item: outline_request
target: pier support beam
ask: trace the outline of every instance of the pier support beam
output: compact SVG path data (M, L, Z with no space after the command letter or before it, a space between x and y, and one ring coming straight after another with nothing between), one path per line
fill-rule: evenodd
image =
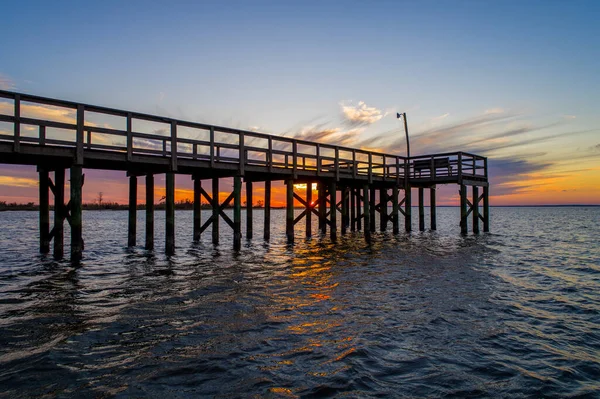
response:
M171 255L175 253L175 176L174 172L166 172L166 194L165 205L166 203L165 212L166 210L165 219L165 252L167 255Z
M128 246L131 247L136 245L136 232L137 210L137 176L133 175L129 175L129 192L128 215Z
M219 211L220 207L219 202L219 178L213 178L212 181L212 237L212 241L214 245L219 245Z
M483 187L483 209L484 213L483 218L483 231L485 232L489 232L490 223L489 204L489 187Z
M368 200L370 202L369 207L370 213L369 218L370 216L370 230L372 233L376 231L375 223L376 209L376 190L373 186L370 189L370 196Z
M263 234L266 241L270 240L270 230L271 208L271 181L265 181L265 188L264 211L264 225Z
M437 190L436 186L432 186L431 188L430 186L430 224L431 230L435 230L437 229L436 212L436 190Z
M412 186L409 185L405 186L405 210L404 214L405 218L405 231L407 232L411 232L412 230L412 222L411 218L412 214L412 206L411 199L412 195L411 191L411 187Z
M398 198L399 194L399 190L397 186L394 186L392 190L392 218L393 230L393 234L398 234L399 232L399 203Z
M233 242L234 250L239 250L241 247L241 240L242 236L241 229L241 211L242 203L241 198L242 182L240 176L235 176L234 179L233 196L234 194L233 227L234 233L233 238ZM248 209L248 202L247 204L247 211ZM251 189L251 183L250 185L250 191Z
M49 253L50 247L50 232L49 201L49 172L45 169L39 167L39 220L40 242L40 253L45 254Z
M361 195L362 188L357 188L355 193L356 197L356 228L359 232L362 228L362 220L363 216L364 216L362 207L361 202L365 198L364 195L364 191Z
M246 181L246 219L247 217L246 226L246 238L251 239L253 235L253 185L251 181Z
M419 186L418 191L419 211L419 231L424 231L425 227L424 214L424 188Z
M291 179L286 181L286 235L288 244L294 242L294 193L293 189L294 181Z
M330 202L330 239L334 242L337 238L337 210L336 187L336 182L332 181L329 186Z
M306 237L311 237L312 235L312 205L313 207L312 200L312 183L309 182L308 184L307 182L306 201L308 206L306 208Z
M193 179L194 192L193 195L193 241L197 242L201 239L201 234L200 230L202 225L201 222L201 181L199 176L194 176Z
M380 216L380 231L384 232L387 228L388 218L388 198L387 189L383 188L380 191L380 202L379 206Z
M368 200L369 190L369 186L365 185L363 188L363 204L364 210L363 208L364 220L364 234L366 242L369 243L371 242L371 222L370 201Z
M356 189L351 187L350 192L350 229L352 232L356 231Z
M326 219L326 190L325 183L319 181L318 186L318 193L319 197L318 200L319 224L319 228L322 234L326 234L326 224L327 226Z
M340 190L341 196L341 234L345 236L347 229L348 225L347 221L348 217L348 207L349 209L348 202L348 189L345 187Z
M472 222L473 232L474 234L478 234L480 233L479 226L479 191L477 186L473 186L472 189L473 200L472 201Z
M55 170L54 193L54 226L52 230L53 238L54 239L53 254L54 259L59 260L63 258L64 254L64 219L66 215L64 215L64 193L65 169L60 168Z
M83 182L82 165L75 165L71 167L70 174L70 216L71 238L71 262L78 263L82 258L83 245L82 230L82 190Z
M460 202L461 218L460 220L461 234L466 235L468 232L467 219L468 215L467 204L467 189L465 185L461 183L459 192L460 194Z
M151 174L147 174L145 178L146 182L146 212L146 220L145 243L145 250L154 250L154 176Z

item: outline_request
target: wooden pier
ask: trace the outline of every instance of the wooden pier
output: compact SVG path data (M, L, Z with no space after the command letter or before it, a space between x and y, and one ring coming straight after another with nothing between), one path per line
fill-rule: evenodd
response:
M459 188L461 216L459 222L462 235L468 233L468 217L471 216L473 233L479 233L479 221L483 222L483 232L489 231L489 194L487 158L463 152L426 155L408 158L401 156L288 138L248 131L5 91L0 91L0 100L12 105L13 113L0 115L0 122L13 127L13 134L0 134L0 163L36 165L39 173L40 227L40 251L47 254L53 241L55 259L63 258L64 235L63 228L65 219L71 225L71 261L81 260L84 244L82 238L82 192L85 178L82 169L123 170L129 178L128 246L136 246L137 179L144 175L146 184L146 203L145 248L154 249L154 174L166 174L166 194L165 253L175 253L175 176L192 176L194 189L193 238L196 242L210 226L213 244L218 244L220 220L232 228L234 249L241 248L242 182L246 184L247 221L245 234L249 239L253 234L252 222L253 182L264 182L264 240L270 239L271 181L284 181L286 188L286 235L289 242L293 242L295 225L304 220L306 235L311 236L313 215L323 235L328 231L333 241L339 233L362 230L368 242L375 231L375 219L378 213L382 232L391 223L394 234L399 232L402 216L406 232L412 231L412 207L411 188L418 188L419 231L425 230L424 197L427 188L430 196L430 229L436 230L436 186L444 184L457 184ZM233 190L223 202L219 198L219 180L233 177ZM203 197L212 207L212 215L202 224L200 203ZM70 202L64 204L65 169L70 169ZM54 196L54 226L50 227L49 190ZM299 216L294 215L294 202L305 207ZM305 198L294 186L307 184ZM202 183L208 180L212 186L211 195L205 190ZM104 118L110 119L110 125L92 122ZM233 206L233 221L224 211ZM311 188L314 183L318 188L315 199ZM468 186L473 191L469 201ZM40 109L59 112L39 112Z

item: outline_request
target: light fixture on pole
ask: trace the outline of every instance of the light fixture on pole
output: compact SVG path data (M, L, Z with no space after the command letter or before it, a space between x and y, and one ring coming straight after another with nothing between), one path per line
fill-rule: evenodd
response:
M405 134L406 135L407 153L407 158L410 159L410 154L409 135L408 130L406 113L405 112L403 113L397 113L397 119L403 118Z

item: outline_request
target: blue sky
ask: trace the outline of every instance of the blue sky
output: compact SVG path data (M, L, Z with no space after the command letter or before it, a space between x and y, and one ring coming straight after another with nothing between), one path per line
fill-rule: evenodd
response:
M468 140L488 139L475 148L502 162L515 161L505 172L531 178L531 172L555 175L570 170L563 160L585 152L587 169L597 170L598 160L592 147L600 142L598 107L600 100L600 1L488 1L260 2L22 1L4 3L0 39L0 78L5 89L242 128L254 128L274 134L294 135L321 129L339 129L339 134L359 129L355 140L363 145L376 137L385 137L380 143L403 154L402 132L394 112L408 111L411 134L415 136L414 153L456 149ZM378 110L381 117L374 122L354 124L342 107L362 108ZM420 133L445 133L442 146L438 138L418 141ZM476 119L500 114L506 117L499 121L478 123ZM538 159L525 161L529 167L518 169L524 155L535 153ZM516 145L497 150L498 140L503 147L507 141ZM451 129L465 124L470 130ZM523 128L523 136L510 133Z

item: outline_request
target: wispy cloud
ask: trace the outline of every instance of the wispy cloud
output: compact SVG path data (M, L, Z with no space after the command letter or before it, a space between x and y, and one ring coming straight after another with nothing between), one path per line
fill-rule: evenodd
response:
M443 114L433 118L434 121L437 121L442 120L446 118L451 114L449 113L445 113Z
M11 90L15 88L15 84L14 81L7 76L0 73L0 89L5 90Z
M38 180L31 178L20 177L8 176L0 176L0 186L19 187L27 187L25 188L34 187L38 187Z
M380 120L384 115L381 110L374 107L367 106L365 102L361 101L356 105L349 103L342 103L340 104L343 116L346 122L348 122L353 125L369 125L374 123Z

